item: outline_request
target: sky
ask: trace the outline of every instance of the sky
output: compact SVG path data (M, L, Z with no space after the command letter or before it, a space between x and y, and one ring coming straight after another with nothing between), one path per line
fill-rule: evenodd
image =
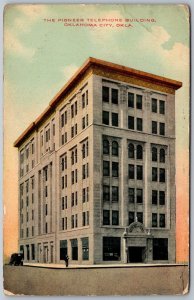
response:
M189 18L188 7L180 5L58 5L7 5L4 14L4 251L6 256L17 250L18 228L17 209L18 185L17 187L18 158L17 149L13 147L13 143L25 129L44 109L52 98L89 56L109 61L183 82L183 87L176 92L176 173L177 209L177 261L184 262L188 260L188 230L189 188L188 178L189 170L189 42ZM74 19L72 18L96 19L113 19L154 19L154 22L131 22L132 27L115 27L102 27L93 28L85 27L64 26L63 22L56 22L59 19ZM49 19L55 19L55 22L50 22ZM103 22L108 25L111 22Z

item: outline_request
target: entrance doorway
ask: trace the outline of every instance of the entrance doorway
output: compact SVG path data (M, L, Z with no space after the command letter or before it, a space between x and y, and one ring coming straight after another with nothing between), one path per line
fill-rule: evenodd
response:
M143 263L145 259L145 247L128 247L128 262L133 263Z

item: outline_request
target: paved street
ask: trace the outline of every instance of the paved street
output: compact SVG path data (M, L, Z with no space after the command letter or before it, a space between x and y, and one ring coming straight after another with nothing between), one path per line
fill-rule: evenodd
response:
M34 295L141 295L162 294L166 295L173 294L182 294L187 291L188 273L188 265L162 265L158 266L154 265L139 265L127 266L117 265L109 267L105 266L88 266L64 268L61 264L60 266L55 265L51 266L45 265L41 265L41 267L27 265L22 267L17 267L6 265L4 267L4 288L8 291L15 294Z

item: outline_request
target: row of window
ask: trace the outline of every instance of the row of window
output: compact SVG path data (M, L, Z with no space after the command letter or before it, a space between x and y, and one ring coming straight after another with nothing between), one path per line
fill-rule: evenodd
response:
M60 243L60 260L64 260L66 256L66 255L70 256L70 259L75 261L78 260L78 240L76 239L72 239L71 242L71 253L68 252L68 245L67 240L61 240ZM81 238L82 252L82 260L89 260L89 238L87 237L83 237L85 238Z
M89 187L87 187L82 189L82 203L89 202ZM71 205L72 207L78 205L78 193L77 191L71 194ZM61 199L61 208L62 210L67 209L68 205L67 204L68 200L67 202L67 196L63 196Z
M165 228L166 224L165 223L165 214L161 213L157 214L158 213L152 213L152 227L156 227ZM143 223L143 212L139 212L129 211L128 219L129 221L129 225L137 220L138 222Z

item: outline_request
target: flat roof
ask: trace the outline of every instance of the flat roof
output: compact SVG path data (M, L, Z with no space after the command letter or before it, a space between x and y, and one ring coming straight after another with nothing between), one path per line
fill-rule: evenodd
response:
M49 105L27 128L17 139L14 143L14 147L19 147L22 142L34 129L38 127L47 115L50 114L57 105L62 97L75 86L75 85L86 72L88 69L96 66L103 69L124 75L129 77L130 76L138 78L149 82L153 82L158 85L170 87L172 89L177 90L182 86L182 82L149 73L131 68L121 65L91 57L89 57L73 76L69 80L59 91L53 98L49 103Z

